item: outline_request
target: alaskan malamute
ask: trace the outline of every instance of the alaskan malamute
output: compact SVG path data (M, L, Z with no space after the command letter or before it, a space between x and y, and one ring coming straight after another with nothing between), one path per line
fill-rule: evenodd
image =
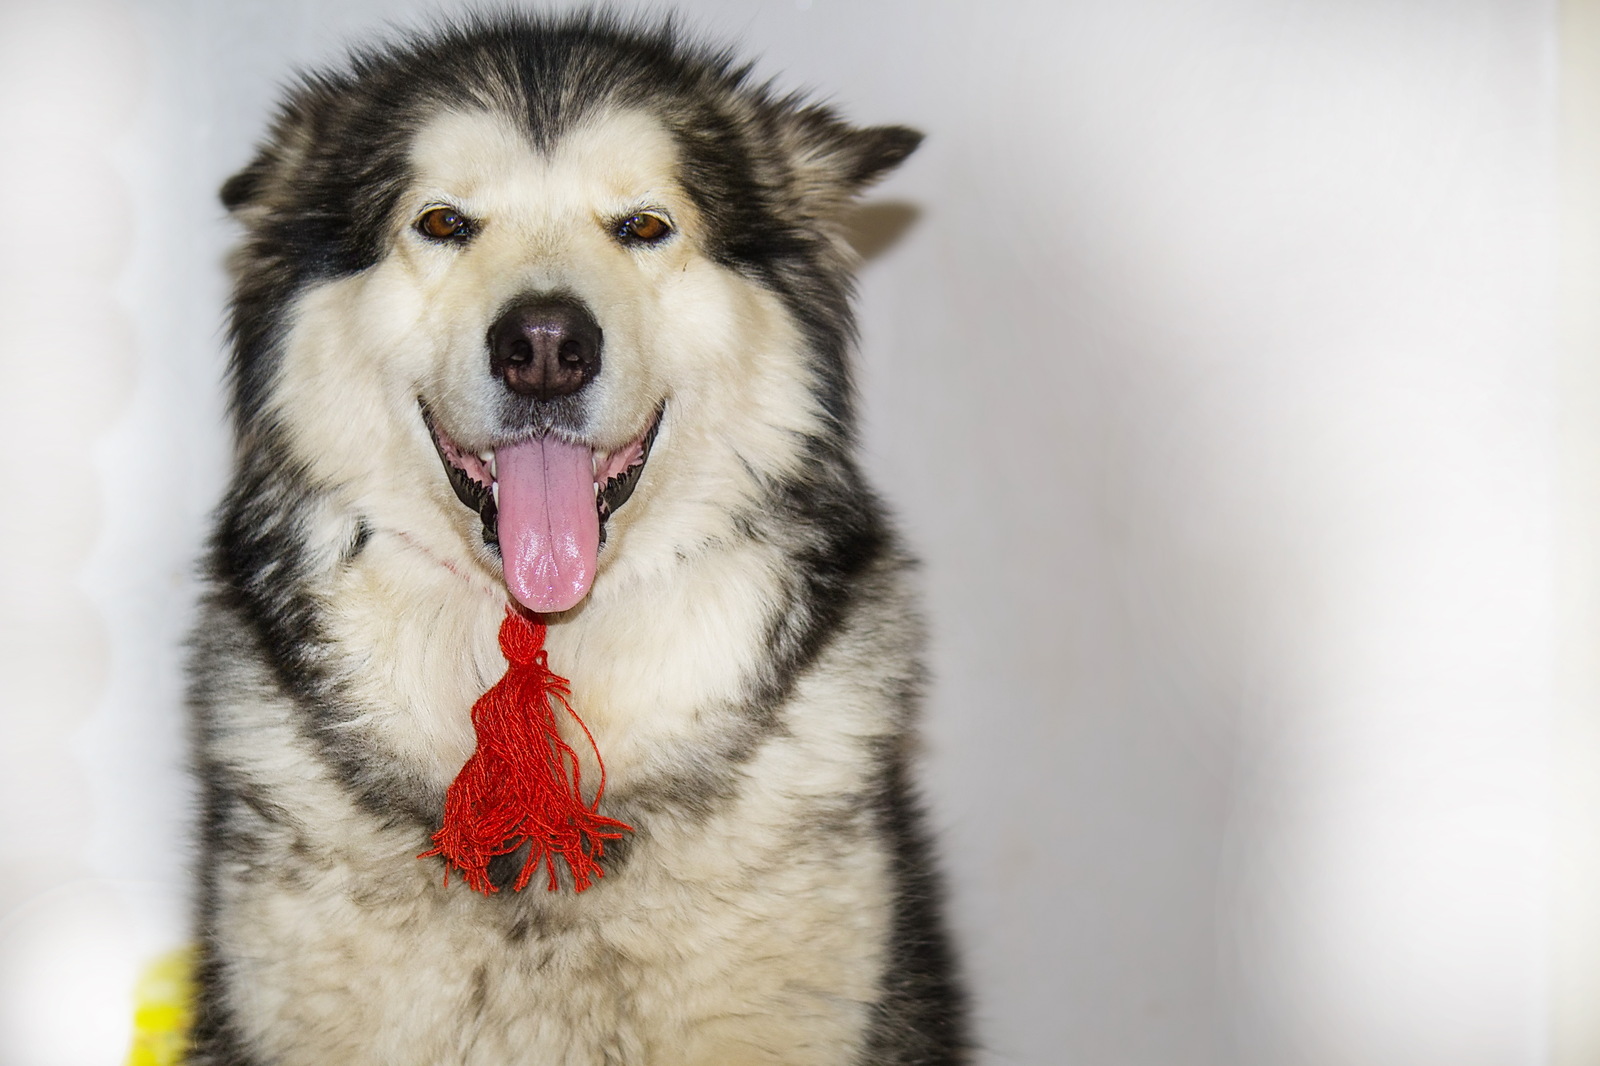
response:
M840 230L854 195L906 158L921 138L904 127L852 128L831 110L750 82L746 68L665 28L585 16L491 17L361 53L293 88L258 156L223 188L223 201L241 225L231 323L236 462L211 549L193 685L203 799L200 910L202 956L193 1066L944 1064L966 1062L963 1014L907 769L921 639L903 555L857 465L850 375L852 254Z

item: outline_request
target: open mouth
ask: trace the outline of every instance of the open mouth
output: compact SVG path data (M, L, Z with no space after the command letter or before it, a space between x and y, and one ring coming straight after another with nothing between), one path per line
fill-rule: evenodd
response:
M642 473L661 422L664 409L658 409L648 428L625 446L606 453L552 434L508 442L480 452L465 451L444 432L419 398L421 413L453 489L462 503L481 517L485 544L499 548L508 588L520 603L539 614L569 610L585 596L593 580L598 550L604 541L606 520L628 501Z

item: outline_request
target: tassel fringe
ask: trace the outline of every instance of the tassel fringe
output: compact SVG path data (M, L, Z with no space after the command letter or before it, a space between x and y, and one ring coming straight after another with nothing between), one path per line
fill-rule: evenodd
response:
M563 859L571 871L575 891L582 892L604 873L599 864L606 841L618 839L633 827L597 813L605 785L605 772L591 733L571 708L569 683L549 670L544 645L546 627L509 610L498 637L509 666L504 677L478 700L471 711L478 746L447 791L443 824L433 838L434 847L419 858L444 857L447 883L452 866L474 890L490 895L497 891L486 872L490 859L529 846L512 890L521 891L542 864L547 868L549 891L559 889L556 860ZM600 779L593 802L583 801L581 770L575 751L559 735L555 708L556 704L580 727L600 766Z

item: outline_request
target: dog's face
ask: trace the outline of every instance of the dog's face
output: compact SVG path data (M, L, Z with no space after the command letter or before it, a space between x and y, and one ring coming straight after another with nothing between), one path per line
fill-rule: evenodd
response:
M845 376L799 322L784 290L844 274L831 218L854 190L911 151L916 137L905 130L851 130L825 114L733 89L736 76L714 101L622 93L575 108L559 122L535 121L538 108L505 89L375 106L368 95L317 88L286 113L275 139L223 195L253 230L239 261L237 404L243 421L259 420L280 432L295 461L374 529L397 533L457 567L480 567L532 611L565 612L584 600L602 571L646 570L718 536L733 499L759 500L763 483L800 475L807 439L836 430L828 396ZM263 367L248 363L253 287L262 303L281 302ZM355 158L331 157L317 132L334 121L356 129Z
M515 597L535 612L566 611L587 594L600 563L601 537L616 543L662 485L655 463L669 469L677 427L759 418L795 434L813 431L817 417L804 360L765 289L713 262L704 251L700 215L681 185L679 152L662 126L641 112L613 111L576 126L548 151L537 151L525 134L494 112L450 110L425 123L409 150L410 177L393 208L386 251L370 269L312 291L286 353L285 379L310 386L282 396L279 414L315 469L326 469L326 455L340 454L374 521L412 529L416 518L388 513L373 490L384 487L412 507L422 483L473 557L502 574ZM351 409L351 396L382 395L381 410ZM749 386L752 368L761 370L759 396Z
M721 320L740 294L697 248L694 207L679 185L676 147L660 126L641 113L615 112L572 131L549 153L534 153L526 138L491 113L444 114L422 131L411 158L415 179L401 214L410 221L389 262L396 298L425 308L417 362L406 369L447 474L461 501L481 516L485 544L499 546L507 586L523 605L540 612L565 611L586 596L597 567L604 523L630 499L647 464L674 381L698 393L695 377L724 355L723 322L684 326L685 309L706 308ZM683 334L694 333L700 358L686 358Z

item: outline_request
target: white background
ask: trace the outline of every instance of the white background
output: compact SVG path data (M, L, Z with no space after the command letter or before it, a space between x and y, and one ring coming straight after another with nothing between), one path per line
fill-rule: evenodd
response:
M835 98L858 122L908 122L930 137L873 196L878 245L863 274L863 386L869 465L922 558L934 635L926 775L988 1064L1123 1066L1463 1066L1596 1061L1592 1019L1550 1010L1592 988L1594 773L1594 485L1600 483L1593 331L1593 110L1572 57L1595 53L1594 4L1538 0L1080 0L975 4L700 0L683 6L693 24L760 57L759 73ZM363 0L56 2L0 7L0 1035L0 1065L115 1064L128 1041L130 989L140 963L185 938L182 641L195 597L194 564L227 462L219 388L226 225L214 191L247 157L291 68L333 58L343 40L434 7Z

